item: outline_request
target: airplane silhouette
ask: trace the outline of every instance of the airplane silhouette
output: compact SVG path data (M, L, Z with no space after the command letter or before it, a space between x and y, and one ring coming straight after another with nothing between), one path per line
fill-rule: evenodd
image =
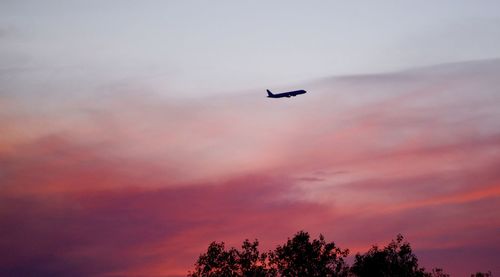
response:
M278 98L295 96L300 94L304 94L307 92L304 90L299 90L287 92L282 93L274 94L269 90L267 90L268 96L266 97L271 98Z

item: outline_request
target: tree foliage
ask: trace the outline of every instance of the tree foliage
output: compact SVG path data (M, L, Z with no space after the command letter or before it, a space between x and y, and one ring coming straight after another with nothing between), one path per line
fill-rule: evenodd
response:
M301 231L296 234L293 238L288 240L283 246L278 246L275 251L270 253L270 262L272 266L276 268L279 276L287 277L300 276L328 277L333 276L347 276L348 272L348 267L343 259L349 254L348 250L344 250L337 248L333 242L327 243L321 234L318 239L314 239L311 243L309 233Z
M228 276L226 277L241 276L249 277L258 276L275 276L272 269L268 268L267 263L267 254L260 254L258 248L258 241L251 242L248 240L244 240L241 251L234 248L226 250L223 242L212 242L209 246L206 253L200 255L195 265L195 270L187 275L193 277L205 277Z
M206 253L200 255L193 271L187 275L191 277L233 276L272 277L312 276L323 277L343 277L348 275L348 267L344 260L348 254L348 250L344 250L337 248L333 242L327 243L322 235L318 238L311 241L308 232L300 231L293 238L288 240L283 246L279 245L275 250L268 253L260 253L258 249L258 241L251 242L246 239L243 243L240 250L233 248L226 250L223 242L212 242L209 246Z
M418 260L409 243L405 241L403 236L399 235L386 246L381 248L375 245L364 254L356 253L354 263L351 267L344 261L350 250L338 248L333 242L327 242L322 235L312 241L308 232L300 231L285 243L266 253L260 253L258 249L259 244L257 240L253 241L245 240L242 245L240 250L233 248L226 249L224 242L212 242L209 246L206 253L200 254L193 271L189 272L188 277L336 277L422 277L451 277L438 267L430 272L426 272L424 268L418 265ZM470 277L491 277L491 272L485 273L477 272Z
M431 276L426 274L424 268L419 267L417 257L412 252L411 245L407 242L403 242L403 237L400 233L396 239L391 241L387 246L381 249L375 245L365 254L357 254L355 257L355 261L351 269L355 276L364 277L390 277L394 276L407 277L420 277Z

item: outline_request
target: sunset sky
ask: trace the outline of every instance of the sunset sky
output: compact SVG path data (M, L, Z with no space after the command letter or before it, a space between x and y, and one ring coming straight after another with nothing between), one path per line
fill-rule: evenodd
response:
M301 229L319 235L354 253L367 251L372 244L385 245L399 233L405 235L425 268L441 267L453 276L464 276L480 270L500 274L500 27L500 1L73 1L8 1L0 1L0 250L0 276L184 276L211 241L223 241L230 246L239 246L244 239L259 238L262 250L270 250ZM303 88L309 93L292 98L266 99L266 88L276 92Z

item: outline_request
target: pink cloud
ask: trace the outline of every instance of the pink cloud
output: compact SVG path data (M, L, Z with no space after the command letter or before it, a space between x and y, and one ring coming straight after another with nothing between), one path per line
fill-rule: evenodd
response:
M271 249L298 230L305 229L315 235L323 233L331 240L354 251L364 251L373 243L386 243L398 233L406 234L427 266L442 266L429 258L439 254L457 259L462 265L455 267L443 259L443 268L461 276L476 270L499 270L487 254L500 248L496 234L499 227L500 176L498 172L500 135L498 105L500 98L490 90L499 85L495 74L472 74L465 63L461 70L444 68L437 78L432 69L371 77L340 78L318 83L304 97L275 102L255 95L198 100L167 100L158 96L128 93L121 98L112 93L105 97L92 96L61 100L48 97L35 105L5 94L0 102L16 106L0 112L0 166L0 226L0 245L9 255L0 260L0 272L22 274L78 275L129 274L182 276L211 241L220 239L235 247L245 238L259 238L264 249ZM465 249L475 249L469 255Z

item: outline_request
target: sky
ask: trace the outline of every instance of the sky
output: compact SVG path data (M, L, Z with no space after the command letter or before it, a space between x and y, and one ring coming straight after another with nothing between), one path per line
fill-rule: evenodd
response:
M384 245L400 233L407 238L425 268L441 267L456 277L479 271L500 272L498 254L500 247L500 110L500 5L498 1L380 1L372 3L353 1L204 1L1 1L0 6L0 244L0 275L55 276L184 276L214 239L236 247L245 239L258 238L264 251L275 247L301 229L325 238L354 253L367 251L372 244ZM301 88L309 93L290 99L267 99L265 88L276 92Z

